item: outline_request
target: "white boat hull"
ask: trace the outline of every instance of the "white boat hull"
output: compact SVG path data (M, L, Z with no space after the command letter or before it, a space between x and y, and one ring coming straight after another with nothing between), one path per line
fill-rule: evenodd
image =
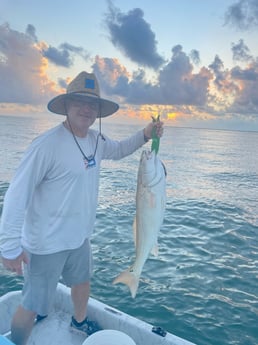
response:
M103 329L112 329L122 331L131 337L137 345L196 345L188 341L178 337L170 333L163 337L152 332L152 325L135 318L94 299L90 298L88 306L88 315L90 319L98 322ZM56 294L53 309L47 318L36 324L29 339L28 345L81 345L84 341L86 336L70 331L69 327L71 316L73 313L72 303L70 297L70 289L59 283ZM10 327L12 316L21 299L21 291L10 292L0 298L0 309L1 313L0 324L0 334L7 336L10 332Z

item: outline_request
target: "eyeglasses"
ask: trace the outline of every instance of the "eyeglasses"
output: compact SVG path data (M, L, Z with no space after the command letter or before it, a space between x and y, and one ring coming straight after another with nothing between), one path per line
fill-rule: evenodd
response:
M76 108L82 108L87 107L91 109L93 111L97 111L99 108L99 104L95 102L88 102L74 101L74 100L70 102L70 105Z

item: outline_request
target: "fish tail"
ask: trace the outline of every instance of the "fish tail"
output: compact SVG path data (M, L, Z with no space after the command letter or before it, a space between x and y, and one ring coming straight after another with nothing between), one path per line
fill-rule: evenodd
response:
M128 286L130 290L133 299L134 298L135 298L139 283L139 276L137 276L130 268L126 270L125 270L114 279L113 284L122 283Z

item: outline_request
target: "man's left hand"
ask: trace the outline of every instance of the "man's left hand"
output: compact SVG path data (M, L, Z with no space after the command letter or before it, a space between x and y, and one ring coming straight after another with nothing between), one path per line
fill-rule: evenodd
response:
M152 122L147 125L144 129L144 135L147 139L151 139L152 135L152 131L155 126L156 130L156 133L158 137L162 137L164 129L163 128L164 123L161 121L155 121L157 122Z

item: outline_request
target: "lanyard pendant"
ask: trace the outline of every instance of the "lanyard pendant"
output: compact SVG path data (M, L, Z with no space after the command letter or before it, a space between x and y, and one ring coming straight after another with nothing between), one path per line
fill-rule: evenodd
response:
M83 158L86 170L87 169L92 168L96 166L96 162L94 156L90 155L92 156L87 157L87 158L85 157Z

